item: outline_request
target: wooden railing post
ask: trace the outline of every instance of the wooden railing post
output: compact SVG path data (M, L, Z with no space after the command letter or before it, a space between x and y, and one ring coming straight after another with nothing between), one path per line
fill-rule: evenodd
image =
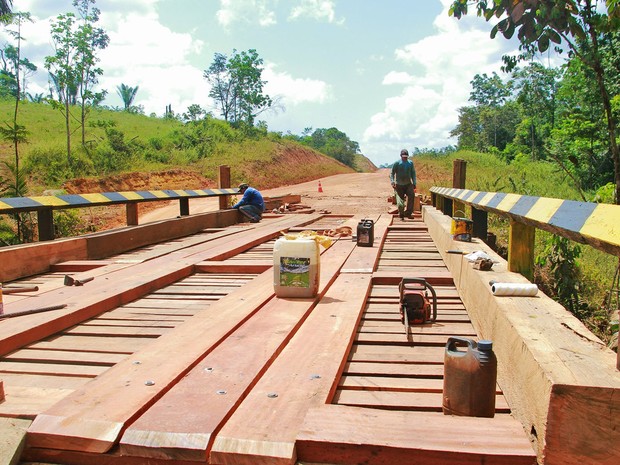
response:
M180 212L180 216L189 216L189 199L186 197L179 199Z
M226 165L222 165L219 167L218 178L218 188L230 188L231 186L230 167ZM230 196L226 195L219 197L219 208L220 210L229 208L229 200Z
M453 162L453 178L452 187L459 189L464 189L466 181L466 167L467 161L460 159L455 159ZM454 199L453 210L453 214L456 215L459 211L463 213L462 217L465 217L465 203L455 200Z
M126 203L126 220L128 226L135 226L139 224L138 219L138 203L136 202Z
M488 214L486 211L482 210L472 207L473 232L473 236L480 238L485 242L487 241L488 231Z
M509 239L508 262L508 270L514 272L521 274L531 281L533 280L534 251L535 233L535 227L531 226L511 220L510 224Z
M46 208L37 211L39 241L43 241L54 240L55 236L55 233L53 221L53 212L52 208Z

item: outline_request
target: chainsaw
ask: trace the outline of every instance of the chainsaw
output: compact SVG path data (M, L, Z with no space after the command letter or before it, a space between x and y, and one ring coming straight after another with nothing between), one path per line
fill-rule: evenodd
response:
M410 325L417 324L435 323L437 316L437 297L434 289L424 278L403 278L399 284L400 306L400 311L401 321L405 326L405 331L408 335ZM429 299L428 290L432 295L432 305Z

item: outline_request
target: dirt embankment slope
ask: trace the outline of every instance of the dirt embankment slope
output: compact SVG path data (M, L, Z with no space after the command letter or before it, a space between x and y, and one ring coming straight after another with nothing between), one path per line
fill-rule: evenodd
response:
M332 158L310 149L280 145L269 162L259 161L242 162L237 165L230 164L232 183L234 187L241 181L247 182L260 189L266 189L305 182L332 175L350 173L354 170ZM69 194L124 191L176 189L200 189L217 187L217 179L208 178L195 171L188 169L171 169L157 172L135 172L99 178L83 178L70 180L64 183L62 187ZM358 169L369 172L377 171L373 163L361 155L357 161Z

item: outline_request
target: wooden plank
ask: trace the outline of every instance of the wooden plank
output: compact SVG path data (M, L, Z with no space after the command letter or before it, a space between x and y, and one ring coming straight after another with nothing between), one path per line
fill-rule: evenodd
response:
M404 411L429 411L442 412L443 395L442 392L405 392L381 390L372 391L370 390L339 390L334 399L334 403L343 405L360 406L375 408L394 409ZM496 414L505 413L510 413L510 409L504 397L501 394L496 396Z
M0 261L3 265L0 268L0 282L9 282L24 276L28 276L48 271L50 265L61 261L87 259L86 239L82 238L66 239L56 240L52 242L39 243L35 244L5 247L0 248Z
M328 284L334 280L342 264L354 247L352 243L338 242L321 255L321 279L325 283L315 299L272 299L249 320L205 357L197 366L126 430L120 442L120 449L123 455L133 456L206 461L214 435L284 346L318 300ZM209 409L195 409L197 403L209 405Z
M109 369L105 366L53 363L28 363L5 361L0 361L0 373L33 373L51 375L73 376L89 378L94 378Z
M356 390L378 390L427 392L442 393L443 389L443 379L439 378L413 377L366 376L354 376L350 375L341 377L339 384L339 389Z
M362 376L385 376L420 377L443 378L443 363L429 364L402 363L398 364L393 364L370 362L361 362L351 361L345 365L344 374Z
M349 349L371 282L369 274L341 274L322 300L312 312L305 323L218 433L211 450L210 461L215 463L240 464L292 463L296 458L295 439L308 408L322 404L330 399L336 387L338 377Z
M36 348L58 350L70 350L91 352L130 354L135 352L151 344L156 339L135 337L117 337L95 338L79 336L63 335L62 337L36 342L29 345L28 348Z
M272 273L266 271L242 289L221 299L212 305L219 310L206 317L198 314L172 332L163 336L152 343L147 351L135 353L89 384L87 389L81 389L38 417L29 430L30 443L35 447L103 453L108 451L117 440L125 424L133 422L141 413L163 393L182 378L191 368L219 342L223 340L266 302L273 297ZM123 392L123 403L116 402L115 392ZM162 359L175 362L162 364ZM153 381L153 385L146 386L146 381Z
M437 413L389 411L330 405L326 405L309 410L297 439L298 459L302 462L381 465L403 463L410 465L447 465L457 463L461 465L532 465L535 461L535 455L519 423L505 414L492 419L448 416Z
M70 389L13 386L7 386L7 393L6 400L0 404L0 417L8 417L30 419L34 419L40 412L44 411L74 391Z
M38 305L49 306L50 301L56 304L68 304L65 309L28 315L4 321L0 328L0 338L3 342L2 353L7 353L20 347L78 323L110 309L124 304L185 277L192 273L194 263L209 259L219 260L237 253L278 234L283 229L301 222L299 218L285 218L230 237L223 237L211 242L206 249L201 245L190 247L147 262L134 265L127 269L122 269L110 274L104 279L96 279L83 286L53 290L42 296L34 297L27 302L21 301L5 307L6 312L26 310ZM309 215L304 221L311 221L319 215Z
M35 362L58 363L69 363L79 365L92 365L111 366L123 360L127 355L117 354L94 352L76 351L67 351L32 349L27 348L12 353L2 358L2 360L16 362Z
M26 429L30 425L31 421L26 419L6 418L0 418L0 463L8 465L17 465L20 461L20 456L25 444Z
M106 452L112 447L127 424L131 423L151 404L194 367L206 355L273 297L272 273L267 271L236 292L228 295L212 305L207 315L200 313L169 333L162 336L151 344L148 351L137 353L111 368L84 388L60 402L48 411L38 416L29 430L30 443L36 447L92 452ZM232 248L242 248L230 244L226 247L211 247L207 252L194 254L195 259L203 260L207 254L218 259ZM123 404L117 403L114 395L123 391ZM262 235L254 231L252 236L243 238L251 242ZM283 223L266 228L276 234ZM321 286L326 287L327 272L326 278L321 278ZM161 364L161 360L169 360L174 363Z

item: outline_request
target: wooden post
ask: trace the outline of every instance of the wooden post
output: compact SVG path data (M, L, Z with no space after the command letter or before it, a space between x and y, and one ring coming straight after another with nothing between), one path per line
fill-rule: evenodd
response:
M441 209L443 214L452 217L453 213L453 200L446 197L444 197L442 203L442 207Z
M126 213L127 225L130 226L135 226L139 224L138 221L138 203L136 202L126 203Z
M455 159L453 162L453 178L452 187L459 189L464 189L466 181L466 166L467 162L461 159ZM463 213L462 217L465 217L465 204L462 202L454 200L453 211L455 217L459 211Z
M37 211L38 225L38 229L39 241L43 241L54 240L55 236L54 226L53 221L53 211L50 207Z
M488 229L488 214L486 211L482 210L472 207L473 232L473 236L480 238L485 242L487 241Z
M231 186L230 167L226 165L222 165L219 167L218 180L218 188L230 188ZM225 209L229 208L229 195L219 196L219 209Z
M180 211L180 215L183 216L188 216L189 214L189 199L186 197L184 197L179 199Z
M533 280L534 251L535 233L535 228L531 226L511 220L509 235L508 266L509 271L520 273L529 280Z
M453 179L452 188L465 189L466 179L466 167L467 161L460 159L455 159L453 162Z

